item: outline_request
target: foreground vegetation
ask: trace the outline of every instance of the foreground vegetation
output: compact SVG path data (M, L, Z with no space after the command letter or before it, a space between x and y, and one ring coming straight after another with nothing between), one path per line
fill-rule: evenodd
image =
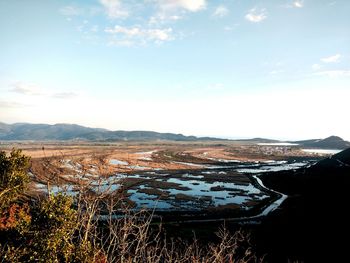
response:
M4 152L0 152L0 254L1 262L94 262L99 263L112 262L260 262L252 251L248 236L242 232L230 233L224 228L219 229L217 233L219 241L215 243L205 244L194 238L191 242L172 238L168 238L161 225L152 223L153 214L146 211L133 211L124 206L117 194L96 196L82 190L75 198L63 194L51 195L34 199L26 196L25 191L30 179L27 172L30 162L29 158L25 156L18 150L14 150L8 155Z

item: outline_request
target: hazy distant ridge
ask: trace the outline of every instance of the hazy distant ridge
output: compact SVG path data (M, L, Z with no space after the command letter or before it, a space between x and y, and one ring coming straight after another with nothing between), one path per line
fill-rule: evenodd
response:
M0 122L0 140L32 140L36 141L49 140L75 140L98 141L146 141L159 140L182 141L197 141L204 140L208 141L223 140L226 139L207 137L186 136L182 134L166 133L162 133L151 131L111 131L106 129L86 127L74 124L56 124L52 125L46 124L36 124L24 123L6 124ZM335 136L331 136L324 139L317 139L298 141L289 141L292 143L296 143L299 147L308 148L339 149L345 149L350 147L350 142L346 141L339 137ZM254 138L252 139L233 140L238 141L252 143L278 143L283 141L264 138Z
M45 124L36 124L22 123L10 124L0 123L0 140L38 140L36 141L45 140L77 140L100 141L139 141L162 140L185 141L210 140L223 140L223 139L204 137L186 136L181 134L167 133L161 133L150 131L111 131L104 129L86 127L74 124L57 124L53 125Z

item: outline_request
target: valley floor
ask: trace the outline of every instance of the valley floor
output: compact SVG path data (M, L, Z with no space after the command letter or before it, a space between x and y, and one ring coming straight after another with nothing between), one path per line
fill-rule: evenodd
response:
M26 195L33 197L50 193L64 192L69 195L76 195L82 192L89 195L118 198L122 204L136 210L144 208L155 210L155 220L161 217L169 237L193 237L194 230L199 239L203 241L216 239L214 233L223 223L233 231L241 229L252 233L252 241L258 254L266 257L266 262L330 262L334 259L344 257L345 250L340 238L344 235L343 230L348 229L347 220L343 207L347 204L348 166L341 165L340 170L314 171L308 168L330 154L305 151L298 146L262 145L251 143L225 142L211 142L181 143L177 142L123 143L106 144L94 143L62 143L58 142L33 143L1 143L0 150L10 151L13 147L23 149L24 153L32 157L30 172L32 181ZM318 246L313 249L311 244Z
M254 175L266 172L285 170L293 170L310 165L325 155L303 151L298 147L287 145L262 145L249 142L196 142L192 143L172 142L114 143L88 143L46 142L38 143L26 142L1 145L2 150L9 150L14 147L23 149L23 153L32 157L30 172L32 180L28 194L32 196L50 193L64 192L70 195L76 195L82 191L97 195L117 195L120 201L135 209L154 209L165 217L170 213L172 219L176 213L181 219L191 211L189 220L224 218L253 218L267 211L277 209L272 205L283 196L272 190L265 188Z

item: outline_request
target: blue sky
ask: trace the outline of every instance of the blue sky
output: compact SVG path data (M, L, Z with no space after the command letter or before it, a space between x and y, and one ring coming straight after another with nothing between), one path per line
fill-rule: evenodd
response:
M0 121L9 123L20 122L49 123L75 123L93 127L129 130L150 130L198 135L238 137L267 137L285 139L320 138L335 134L350 140L350 123L347 115L350 96L350 1L344 0L263 0L259 1L247 0L146 0L24 1L0 1Z

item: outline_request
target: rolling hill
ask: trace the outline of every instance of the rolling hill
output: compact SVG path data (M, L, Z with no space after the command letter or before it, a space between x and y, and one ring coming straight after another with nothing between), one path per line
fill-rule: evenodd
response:
M350 147L350 142L346 141L341 138L337 136L331 136L324 139L316 139L299 141L295 141L292 143L295 143L303 147L314 148L333 149L345 149Z
M122 131L124 130L111 131L106 129L86 127L74 124L56 124L52 125L46 124L38 124L22 123L8 124L0 122L0 140L6 141L11 140L18 141L22 140L41 141L57 140L58 141L78 140L83 141L152 141L156 140L183 141L229 141L221 138L206 137L186 136L182 134L168 133L162 133L151 131ZM317 139L298 141L291 141L291 143L295 143L304 148L340 149L345 149L350 147L350 142L346 141L339 137L335 136L331 136L324 139ZM252 139L247 139L235 140L233 141L259 143L278 143L283 141L261 138L254 138Z
M112 131L104 129L86 127L74 124L57 124L53 125L45 124L36 124L22 123L10 124L0 123L0 140L32 140L36 141L49 140L75 140L98 141L143 141L160 140L183 141L215 140L225 140L216 138L204 137L186 136L181 134L167 133L161 133L150 131Z

